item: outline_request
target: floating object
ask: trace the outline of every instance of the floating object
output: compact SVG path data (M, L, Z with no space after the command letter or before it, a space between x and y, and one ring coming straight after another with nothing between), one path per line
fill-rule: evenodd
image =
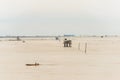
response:
M24 39L22 42L25 43Z
M41 64L38 63L34 63L36 64L26 64L26 66L39 66Z

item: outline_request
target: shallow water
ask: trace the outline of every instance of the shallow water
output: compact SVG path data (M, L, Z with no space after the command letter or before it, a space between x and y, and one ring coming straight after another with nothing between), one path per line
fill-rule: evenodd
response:
M99 41L94 43L93 41L89 42L89 43L91 47L87 50L89 50L86 55L84 52L84 50L83 48L80 52L77 48L76 43L75 45L74 43L72 48L66 48L60 47L63 45L59 42L53 41L28 41L25 43L19 42L13 41L15 42L3 41L4 42L0 42L0 80L119 80L120 78L119 73L120 75L120 61L119 46L118 44L118 49L114 47L117 46L117 43L115 43L113 47L113 51L110 47L106 47L112 45L112 43L106 43L106 45L102 46L99 43ZM40 66L27 66L24 64L32 64L36 62L40 64ZM107 48L104 50L101 48L103 47ZM94 47L97 43L98 46ZM96 48L96 49L94 52L95 47ZM115 52L114 49L116 50Z

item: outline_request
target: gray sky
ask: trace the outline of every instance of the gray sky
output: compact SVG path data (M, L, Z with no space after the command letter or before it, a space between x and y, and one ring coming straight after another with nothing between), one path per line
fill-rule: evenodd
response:
M0 0L0 35L61 35L65 34L88 35L105 35L107 34L112 35L110 34L116 35L120 35L120 4L120 0Z

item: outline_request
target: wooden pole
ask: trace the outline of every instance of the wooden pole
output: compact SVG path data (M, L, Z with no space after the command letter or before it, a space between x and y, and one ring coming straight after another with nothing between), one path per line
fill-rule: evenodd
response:
M78 50L80 50L80 42L78 45Z
M87 43L85 43L85 55L87 52Z

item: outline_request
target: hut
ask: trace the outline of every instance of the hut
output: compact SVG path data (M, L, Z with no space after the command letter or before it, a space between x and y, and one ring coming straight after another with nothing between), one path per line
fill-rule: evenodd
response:
M72 41L71 40L67 40L65 37L64 43L64 47L72 47Z

